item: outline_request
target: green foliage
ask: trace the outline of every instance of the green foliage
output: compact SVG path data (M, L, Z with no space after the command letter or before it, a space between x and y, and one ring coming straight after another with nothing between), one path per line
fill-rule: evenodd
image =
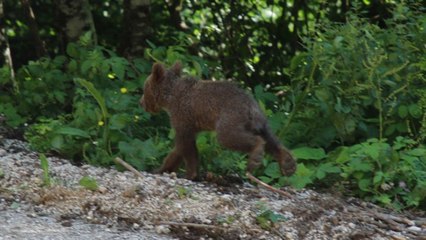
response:
M399 12L394 12L394 17L386 21L388 28L380 28L352 14L346 24L325 23L319 27L317 36L305 40L307 50L294 57L288 70L293 79L291 89L291 96L287 99L289 108L284 110L289 112L289 118L284 128L280 130L280 135L293 139L296 143L306 139L308 145L329 148L334 147L338 144L353 144L359 140L373 137L393 139L400 135L411 135L414 139L425 140L422 132L426 111L422 111L424 105L421 101L423 94L423 90L426 86L426 79L424 73L424 51L425 37L424 24L426 20L423 16L417 16L415 12L408 11L404 13L408 18L403 20L399 18ZM303 122L311 122L308 127L300 128Z
M176 191L179 198L182 199L188 197L192 196L191 195L191 189L183 186L177 186Z
M359 144L347 147L343 146L325 154L323 148L310 148L304 147L295 149L294 154L299 160L297 172L289 178L281 176L277 162L268 163L264 171L264 175L259 178L268 183L275 183L280 186L284 184L290 184L296 188L302 188L311 185L322 185L333 186L349 194L398 209L409 207L417 207L426 205L426 146L417 146L415 140L398 136L391 144L387 143L386 139L380 140L373 138Z
M414 141L408 138L397 137L392 145L377 139L370 139L365 142L349 147L344 147L336 150L335 159L329 159L337 163L342 172L340 175L343 183L349 184L349 189L354 189L353 193L359 196L397 208L401 208L405 206L418 207L426 198L426 148L421 146L417 147L413 147Z
M206 171L222 175L236 174L243 175L246 169L246 156L240 154L236 152L224 149L220 146L216 138L216 134L211 132L203 132L198 135L197 140L197 146L199 153L201 159L203 159L202 163L202 168Z
M258 206L260 211L256 217L256 221L258 225L262 228L266 230L270 230L274 224L280 221L284 221L287 220L284 216L269 209L266 206L263 202L259 202Z
M293 58L287 72L293 79L291 86L284 86L277 89L287 94L281 105L264 104L273 129L287 141L287 145L296 146L292 152L298 160L298 168L295 174L288 178L281 175L276 161L266 160L260 177L263 181L280 186L289 184L296 188L302 188L307 186L326 187L333 186L347 193L399 209L409 207L426 207L425 182L425 148L424 144L426 124L425 92L426 86L424 48L426 34L425 30L426 17L407 8L396 8L392 18L386 20L387 28L381 28L353 14L348 16L348 23L340 24L325 22L320 26L316 36L305 39L306 50ZM276 108L273 114L268 108ZM262 102L269 103L259 95Z
M18 69L13 79L7 66L0 67L0 112L6 116L6 124L15 128L23 128L32 148L43 153L52 151L71 159L104 166L114 165L114 157L119 156L139 170L150 170L157 167L165 155L170 151L174 132L169 129L166 114L151 116L139 107L140 90L151 69L153 59L168 64L178 60L184 64L186 73L209 78L233 78L249 86L269 120L272 129L298 159L298 169L292 177L282 176L277 163L268 156L263 160L263 167L256 172L261 180L277 186L290 185L296 188L311 187L335 187L346 193L397 208L426 207L426 185L425 149L426 131L426 87L425 70L426 18L412 6L402 3L392 3L394 11L390 17L376 24L364 19L365 12L352 12L346 15L346 23L331 22L326 19L344 20L333 5L324 5L314 1L307 10L297 5L288 6L282 2L250 2L203 1L199 2L185 2L188 6L182 10L181 17L192 26L185 32L179 32L175 29L159 27L157 35L148 41L144 57L128 60L116 54L111 45L117 37L109 36L102 41L108 47L92 46L91 34L84 34L79 41L67 45L63 54L54 49L55 57L32 60ZM222 149L212 133L201 133L197 140L203 170L219 174L243 174L246 169L246 156ZM266 229L281 218L265 208L259 215L257 221ZM15 36L24 36L24 29L7 22ZM117 3L110 2L112 10L99 6L107 12L120 12ZM152 8L164 13L163 3L153 1ZM305 51L288 43L304 42ZM187 189L177 189L179 197L187 196ZM88 184L93 190L93 180L82 180L82 186ZM155 21L166 22L163 16L155 15ZM357 6L366 11L366 5L362 3ZM322 20L314 25L315 17ZM307 30L315 28L311 36Z
M49 172L49 168L48 161L45 155L44 154L40 154L40 165L43 171L43 183L44 185L49 187L51 184L51 178Z
M79 182L80 186L84 187L85 188L92 191L96 191L98 188L98 184L96 180L88 176L85 176L81 178Z
M220 216L217 218L217 222L220 224L228 224L228 225L233 223L233 221L234 223L236 219L235 216L229 215L227 216Z

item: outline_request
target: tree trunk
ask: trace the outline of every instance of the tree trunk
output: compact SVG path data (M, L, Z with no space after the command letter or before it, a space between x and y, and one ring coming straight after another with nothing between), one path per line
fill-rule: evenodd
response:
M38 25L36 21L34 13L31 7L31 4L29 0L21 0L21 2L27 22L29 29L30 34L33 41L33 44L37 58L39 58L46 55L46 51L44 42L40 38Z
M153 32L151 23L150 18L150 0L124 0L124 10L120 45L118 51L123 55L129 57L138 56L142 56L147 45L146 41Z
M90 5L88 0L75 0L71 1L65 0L57 0L56 2L59 13L59 26L61 34L62 45L65 47L67 43L76 41L86 32L90 31L92 34L92 39L94 44L97 45L97 39L95 27L92 14L90 9Z
M166 2L167 8L169 12L170 16L170 24L176 28L176 29L181 30L183 31L188 29L188 27L182 19L180 13L182 9L182 4L183 4L182 0L167 0Z
M0 50L3 57L3 58L0 59L0 66L3 66L4 64L8 66L10 70L10 77L12 81L15 88L16 88L15 75L13 67L13 63L10 49L9 44L7 37L5 20L4 17L3 0L0 0Z

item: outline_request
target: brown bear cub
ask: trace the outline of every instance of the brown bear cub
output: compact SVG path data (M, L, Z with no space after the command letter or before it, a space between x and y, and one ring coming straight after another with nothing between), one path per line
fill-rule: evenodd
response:
M183 160L186 166L186 178L193 179L197 177L199 161L196 145L196 135L201 131L216 131L218 142L226 148L248 154L248 162L247 169L250 173L259 166L265 151L270 154L278 161L282 173L288 176L293 174L296 169L296 161L285 147L280 144L276 136L271 132L265 116L256 101L241 89L229 82L218 82L201 80L188 76L181 76L181 63L175 63L171 68L167 69L161 64L155 63L152 68L152 72L144 84L144 94L140 100L140 104L147 112L154 113L164 110L170 115L171 126L175 129L176 135L174 149L167 156L158 172L175 172Z

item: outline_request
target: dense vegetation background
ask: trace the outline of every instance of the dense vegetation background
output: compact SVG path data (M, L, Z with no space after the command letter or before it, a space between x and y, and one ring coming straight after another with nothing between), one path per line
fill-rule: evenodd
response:
M24 136L35 150L43 153L54 152L77 162L85 161L96 165L112 165L114 156L120 156L139 170L150 170L158 166L172 146L173 132L169 127L167 114L152 116L142 111L138 104L142 85L155 61L171 64L177 60L183 62L186 73L209 79L232 79L253 93L269 118L272 128L299 160L297 173L289 178L281 176L276 162L267 157L256 174L266 182L280 186L288 184L298 188L306 187L331 188L346 194L358 196L396 209L426 207L426 48L426 9L423 1L363 0L316 1L298 0L197 1L189 0L122 0L117 1L81 0L74 1L56 0L1 0L0 5L0 46L2 53L0 75L0 110L6 125L14 129L15 134ZM219 148L213 133L202 133L197 141L203 163L203 171L218 174L244 173L246 163L243 155Z

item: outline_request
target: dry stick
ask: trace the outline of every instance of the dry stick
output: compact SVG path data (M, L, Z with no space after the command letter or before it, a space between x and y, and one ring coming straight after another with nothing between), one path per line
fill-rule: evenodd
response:
M285 236L276 229L274 228L272 228L271 231L275 233L280 239L287 239Z
M403 230L404 228L404 226L400 224L405 224L410 226L415 225L414 222L410 221L411 220L401 218L387 214L385 214L377 212L372 212L371 215L373 217L379 218L378 219L388 223L390 225L400 226ZM406 220L408 221L405 221Z
M135 174L137 177L144 178L144 176L138 171L130 165L121 159L122 158L116 157L115 160L115 162L121 165L127 169L128 170Z
M164 225L177 226L192 227L197 228L214 229L223 229L222 227L211 225L204 224L190 223L171 222L169 221L161 221L154 224L157 225Z
M275 188L260 180L252 175L251 173L247 172L246 171L246 176L251 180L262 186L267 189L273 192L279 193L280 194L284 196L289 198L293 198L294 197L290 194L282 190Z
M394 215L380 213L381 215L389 218L397 222L405 224L411 226L416 225L414 221L409 219L405 217L392 216Z
M385 230L390 230L398 232L408 231L404 235L410 237L410 239L417 239L417 237L419 233L414 231L409 231L409 229L402 229L404 230L398 229L400 230L396 229L392 225L385 221L380 221L374 220L375 216L376 215L367 212L366 216L360 216L362 217L356 216L354 214L354 218L356 218L361 221L366 223L370 225L369 226L374 228L378 233L383 234L389 237L393 237L390 234L385 232Z
M388 228L394 231L402 232L405 231L417 236L417 235L421 234L420 232L406 228L405 225L412 226L416 226L415 222L404 217L399 217L388 214L382 213L377 212L377 211L372 210L367 212L367 216L368 215L373 218L380 220L383 222L387 224Z

